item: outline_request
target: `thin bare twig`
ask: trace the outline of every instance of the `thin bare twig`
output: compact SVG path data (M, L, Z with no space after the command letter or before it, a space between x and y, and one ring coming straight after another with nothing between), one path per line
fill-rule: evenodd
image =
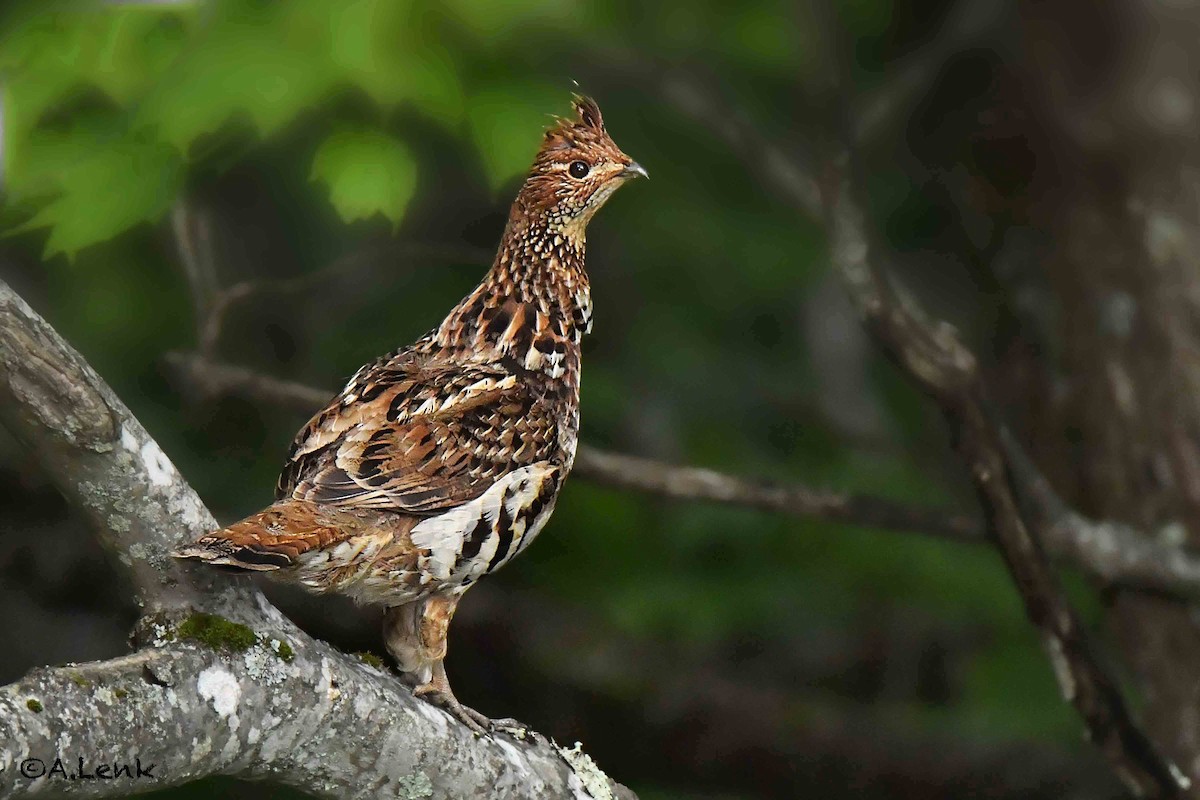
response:
M818 489L797 483L781 484L752 480L708 469L678 465L580 445L573 473L601 484L683 500L701 500L757 509L800 517L933 535L956 541L978 543L984 541L982 528L972 518L932 509L917 508L882 498ZM210 360L195 354L175 352L166 354L166 364L192 386L206 395L238 394L310 414L330 400L334 392L266 376L247 368Z
M198 340L203 352L212 354L205 333L205 321L210 317L218 290L213 251L210 218L191 201L182 198L172 208L171 219L172 229L181 267L189 287L189 294L193 304L193 317L197 332Z
M1178 797L1191 783L1152 743L1133 720L1115 682L1095 656L1087 634L1051 568L1037 536L1033 535L1019 507L1014 489L1015 476L1007 457L1003 435L988 410L990 405L974 356L964 347L951 325L929 322L896 294L874 260L863 213L853 197L850 180L840 180L826 189L833 261L842 273L869 332L881 348L939 405L953 432L958 451L972 474L988 526L1024 603L1028 617L1039 630L1065 699L1082 715L1090 737L1132 791L1142 797Z
M763 184L772 188L798 211L814 221L822 218L819 188L812 178L813 171L800 162L800 154L787 152L783 147L766 139L757 128L739 109L728 107L694 77L681 72L656 70L645 66L639 68L649 75L654 75L662 95L679 110L691 117L719 136L728 148L748 165Z
M165 364L187 383L188 388L196 389L201 396L216 397L227 395L243 396L270 404L292 409L303 414L312 414L335 396L336 390L324 390L300 383L267 376L245 367L212 360L198 354L169 351L164 357Z
M474 247L414 242L387 245L350 252L323 268L291 278L263 279L246 280L215 290L206 308L199 327L199 351L210 358L216 355L228 313L249 299L266 294L288 294L309 291L338 279L343 279L386 260L394 259L402 265L411 266L420 264L437 265L458 261L469 262L487 261L492 256L484 251Z
M172 209L172 229L180 264L186 278L193 305L198 351L209 359L216 356L230 311L252 298L267 294L287 294L308 291L337 279L344 279L379 263L394 261L406 268L423 264L439 265L451 262L487 262L492 256L486 251L466 245L413 242L389 242L349 252L322 268L290 278L254 278L222 287L217 275L211 216L190 200L180 200Z
M699 500L762 510L796 517L936 536L958 542L981 544L987 542L983 524L969 515L915 507L885 498L827 490L796 483L782 484L736 476L709 469L678 465L580 445L574 473L595 483L682 500ZM1139 534L1135 529L1107 521L1093 522L1074 512L1057 512L1046 518L1054 521L1045 528L1044 544L1054 557L1106 582L1158 592L1184 599L1200 598L1200 558L1189 551ZM203 395L237 394L309 414L327 402L335 392L270 377L246 368L206 359L194 354L170 352L165 359L174 372ZM1019 485L1038 485L1038 491L1021 491L1039 508L1066 508L1041 475L1024 458Z
M868 527L926 534L961 542L978 543L983 541L983 531L978 522L968 516L909 506L888 499L816 488L797 483L781 484L763 480L751 480L705 468L675 465L660 461L580 445L573 474L613 487L655 494L678 500L699 500L746 507L794 516Z

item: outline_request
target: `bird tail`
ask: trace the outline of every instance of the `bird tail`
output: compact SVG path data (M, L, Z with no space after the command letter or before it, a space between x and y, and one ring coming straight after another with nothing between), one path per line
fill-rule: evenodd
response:
M219 530L206 534L195 541L177 548L172 554L176 558L197 560L211 565L252 572L273 571L294 566L303 553L328 545L345 536L345 530L327 513L312 504L286 499Z

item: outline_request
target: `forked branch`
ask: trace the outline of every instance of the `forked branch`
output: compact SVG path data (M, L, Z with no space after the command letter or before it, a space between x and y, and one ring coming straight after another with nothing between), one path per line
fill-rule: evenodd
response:
M867 329L880 347L940 407L952 431L958 451L974 481L990 535L1001 552L1030 619L1040 633L1063 694L1083 718L1089 735L1130 789L1139 797L1176 797L1189 788L1190 782L1175 765L1164 758L1134 722L1116 683L1094 655L1087 634L1058 581L1038 539L1021 512L1015 491L1013 465L1006 453L1005 433L996 420L975 360L949 324L929 322L920 311L900 298L879 268L861 208L855 201L850 180L838 179L827 188L826 202L833 260L846 281Z

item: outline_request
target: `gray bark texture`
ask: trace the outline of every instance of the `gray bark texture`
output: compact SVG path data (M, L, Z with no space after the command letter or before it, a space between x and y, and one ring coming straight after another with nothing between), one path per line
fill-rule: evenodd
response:
M311 638L280 614L249 581L175 563L167 554L173 546L217 526L213 517L156 443L85 361L8 287L0 281L0 421L35 455L66 497L88 518L111 553L127 568L143 611L132 637L134 653L106 661L41 668L0 690L0 799L47 791L92 797L119 796L171 786L215 774L277 781L319 796L346 798L634 798L633 792L609 780L579 748L563 748L531 731L520 737L500 734L477 738L461 724L411 694L396 676ZM56 780L49 774L57 757L68 775L82 768L96 779ZM154 776L137 779L135 759Z

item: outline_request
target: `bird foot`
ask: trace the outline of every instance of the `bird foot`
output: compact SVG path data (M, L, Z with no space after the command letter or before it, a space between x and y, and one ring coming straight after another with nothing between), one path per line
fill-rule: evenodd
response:
M422 697L432 704L442 709L461 722L478 737L492 730L493 722L486 716L460 703L448 686L441 686L434 680L413 689L414 696Z
M513 718L504 718L502 719L490 720L490 733L495 734L505 734L518 741L527 742L536 740L540 735L528 725Z
M432 704L444 710L465 725L477 736L488 734L505 734L519 741L533 741L540 735L527 725L515 719L507 718L493 720L469 707L462 704L447 687L438 686L434 680L413 689L413 694L418 697L422 697Z

